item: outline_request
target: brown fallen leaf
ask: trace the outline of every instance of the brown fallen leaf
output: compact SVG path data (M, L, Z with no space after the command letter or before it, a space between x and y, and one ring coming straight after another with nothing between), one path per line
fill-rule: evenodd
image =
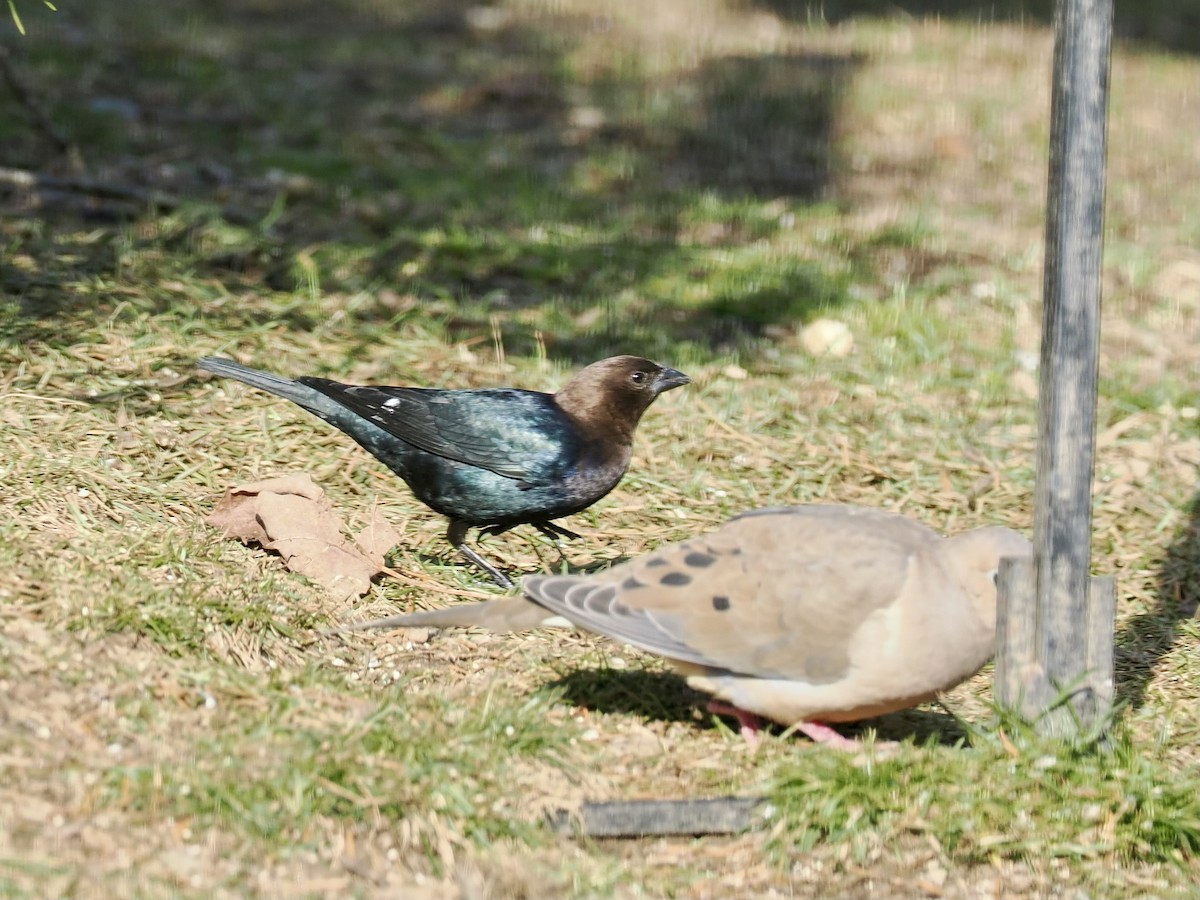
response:
M300 473L229 488L205 522L223 530L227 536L278 552L289 569L309 577L323 586L339 599L366 594L370 587L371 579L383 570L385 552L398 542L400 536L375 509L371 521L354 542L345 536L343 523L321 490L307 474Z
M379 569L383 568L387 552L399 543L400 535L380 513L377 508L373 508L370 522L355 535L354 541L361 550L373 561L377 562Z

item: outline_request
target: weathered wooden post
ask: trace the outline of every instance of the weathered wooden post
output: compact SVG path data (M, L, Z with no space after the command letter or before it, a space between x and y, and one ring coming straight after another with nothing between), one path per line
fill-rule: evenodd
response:
M1005 560L1000 571L996 695L1001 704L1036 722L1041 732L1066 737L1095 725L1111 709L1115 583L1112 577L1090 579L1092 484L1095 442L1108 95L1113 0L1057 0L1056 15L1040 383L1033 564Z

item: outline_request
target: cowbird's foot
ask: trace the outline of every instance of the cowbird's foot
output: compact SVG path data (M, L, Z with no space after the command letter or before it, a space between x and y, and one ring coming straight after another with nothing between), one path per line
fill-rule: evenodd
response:
M510 525L490 525L480 529L478 537L481 540L486 537L498 536L507 532L516 526Z
M543 522L541 523L532 523L540 532L553 540L560 536L569 539L581 539L581 535L560 526L552 522Z

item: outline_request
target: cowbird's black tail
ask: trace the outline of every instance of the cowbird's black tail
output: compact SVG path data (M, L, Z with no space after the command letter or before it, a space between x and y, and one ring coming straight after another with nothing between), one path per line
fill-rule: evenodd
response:
M226 359L211 357L205 357L197 361L197 367L217 375L235 379L254 387L290 400L316 415L341 427L342 421L348 418L347 410L330 398L318 391L301 383L247 367Z
M302 382L285 379L269 373L249 368L225 359L207 357L199 360L197 366L220 376L232 378L291 401L337 428L348 435L407 482L409 478L409 458L417 451L375 423L343 405L332 397Z

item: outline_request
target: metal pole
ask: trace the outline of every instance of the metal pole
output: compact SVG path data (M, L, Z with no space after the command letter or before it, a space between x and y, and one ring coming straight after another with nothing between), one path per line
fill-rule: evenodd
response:
M1113 0L1058 0L1056 12L1040 384L1039 433L1035 495L1034 564L1035 597L1019 595L1029 579L1006 577L1001 608L1025 621L1023 626L1000 622L1001 669L997 674L1001 702L1029 713L1044 709L1055 696L1068 695L1070 702L1046 713L1040 721L1043 731L1067 736L1106 713L1111 687L1112 621L1115 590L1110 580L1092 589L1093 602L1089 604L1089 586L1099 338L1109 69L1112 27ZM1008 635L1031 635L1027 648L1004 646ZM1023 682L1022 699L1012 695L1016 683Z

